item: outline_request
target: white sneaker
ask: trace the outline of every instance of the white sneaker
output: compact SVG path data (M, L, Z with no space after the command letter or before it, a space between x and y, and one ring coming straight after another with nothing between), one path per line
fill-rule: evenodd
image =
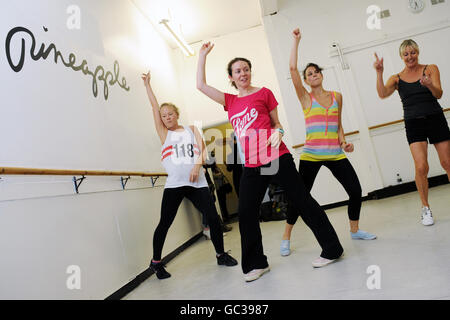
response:
M265 273L271 270L269 266L263 269L255 269L243 275L246 282L250 282L258 279L259 278Z
M342 254L339 258L335 259L327 259L319 256L319 257L312 262L312 264L314 268L318 268L323 267L334 262L335 262L344 256L344 253L342 253Z
M312 264L314 268L318 268L323 267L336 261L336 259L332 259L332 260L320 257L316 259L312 262Z
M422 210L422 224L426 226L430 226L434 224L434 220L432 214L432 213L429 207L423 207Z

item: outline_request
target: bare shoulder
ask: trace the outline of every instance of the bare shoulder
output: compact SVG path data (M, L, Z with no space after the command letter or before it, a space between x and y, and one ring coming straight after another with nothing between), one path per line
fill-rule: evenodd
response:
M341 93L337 91L334 91L336 101L337 101L339 107L343 107L342 106L343 97Z
M431 74L432 73L439 72L439 69L437 65L435 64L429 64L428 66L427 64L426 72L427 74L427 72Z
M402 71L396 74L391 75L388 79L388 83L390 81L394 82L398 82L399 76L402 74L403 70Z
M397 88L399 79L399 75L403 72L399 72L401 73L395 74L390 76L386 83L387 88L388 87L391 86L395 86L393 87Z

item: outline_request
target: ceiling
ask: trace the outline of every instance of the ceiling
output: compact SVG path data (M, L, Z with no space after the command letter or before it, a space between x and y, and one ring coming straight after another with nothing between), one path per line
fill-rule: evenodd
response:
M174 28L177 28L189 44L240 31L262 24L262 12L260 0L131 0L136 6L153 24L167 41L172 48L177 47L166 31L162 27L159 23L162 19L169 19Z

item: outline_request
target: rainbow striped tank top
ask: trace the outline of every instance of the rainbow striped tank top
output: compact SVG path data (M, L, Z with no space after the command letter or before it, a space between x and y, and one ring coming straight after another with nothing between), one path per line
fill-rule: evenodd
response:
M347 157L340 147L338 136L338 126L339 122L338 111L338 104L334 90L333 92L333 100L331 106L325 107L319 104L312 94L310 94L311 100L311 105L309 109L303 110L305 119L306 131L306 140L300 159L310 161L330 161L340 160Z

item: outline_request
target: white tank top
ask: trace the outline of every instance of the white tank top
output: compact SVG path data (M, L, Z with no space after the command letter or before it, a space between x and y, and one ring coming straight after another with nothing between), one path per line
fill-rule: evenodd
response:
M190 128L183 126L184 130L180 132L174 131L168 131L166 139L161 149L161 161L168 175L165 186L165 188L175 188L185 186L191 186L197 188L208 187L203 168L199 169L199 176L197 182L189 182L190 173L193 168L196 161L200 155L200 150L196 142L194 134Z

